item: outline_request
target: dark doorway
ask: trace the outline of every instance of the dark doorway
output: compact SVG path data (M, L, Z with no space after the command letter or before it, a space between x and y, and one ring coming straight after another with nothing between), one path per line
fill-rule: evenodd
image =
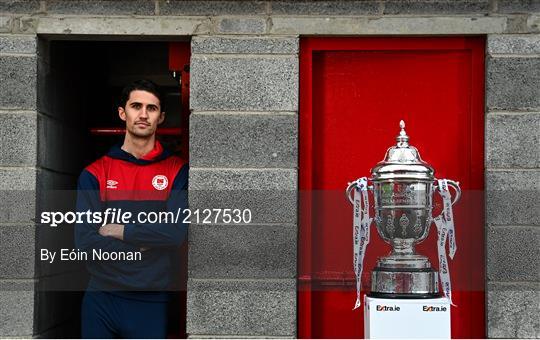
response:
M131 81L142 78L152 80L163 89L166 118L157 136L166 148L185 157L188 153L187 137L188 119L188 85L189 39L174 42L149 38L125 41L92 41L86 38L79 40L63 40L58 37L44 37L39 40L38 71L38 141L39 149L38 164L39 210L60 211L74 210L74 200L51 199L53 192L74 192L78 176L83 168L107 152L111 146L123 140L123 125L117 114L118 99L121 89ZM35 315L36 333L51 337L79 337L80 302L87 278L84 266L80 264L45 265L36 260L38 269L38 282L46 282L53 278L68 285L56 284L51 290L50 285L38 283ZM187 247L183 247L175 265L176 283L173 303L171 307L170 335L174 337L185 337L185 300L187 273ZM46 226L39 229L36 239L36 248L73 248L73 227L51 228ZM170 58L182 58L181 62L174 60Z

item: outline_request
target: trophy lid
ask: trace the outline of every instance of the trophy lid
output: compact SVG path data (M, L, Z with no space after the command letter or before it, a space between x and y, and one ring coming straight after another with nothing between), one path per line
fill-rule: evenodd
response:
M400 124L401 131L396 138L396 145L389 148L386 153L384 160L378 163L371 171L373 180L398 179L427 180L430 181L434 180L434 170L429 164L422 160L417 149L409 144L409 137L405 130L405 122L401 119Z

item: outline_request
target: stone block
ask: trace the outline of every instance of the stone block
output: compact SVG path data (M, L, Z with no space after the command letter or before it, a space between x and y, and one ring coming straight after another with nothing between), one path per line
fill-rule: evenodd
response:
M0 108L19 109L26 109L31 110L36 108L36 57L28 56L29 57L13 56L0 56L0 83L3 89L0 93Z
M0 118L3 122L0 126L0 145L2 145L2 151L0 154L0 164L3 166L35 166L37 156L36 125L37 114L5 113L0 113Z
M52 14L64 14L87 15L153 15L155 12L155 5L153 1L143 0L109 0L105 1L101 0L95 1L71 0L49 0L47 3L47 13Z
M528 32L533 33L540 33L540 15L529 15L527 19L527 23Z
M13 32L19 34L37 34L37 27L39 22L42 17L34 16L24 16L13 20ZM64 21L60 19L56 18L57 21ZM70 33L68 30L63 33Z
M195 114L190 116L190 164L194 167L272 167L293 168L297 166L298 154L297 150L298 128L297 123L298 117L293 114L272 115L268 114Z
M191 88L190 105L193 110L226 110L249 111L296 111L298 107L298 56L262 57L217 57L199 56L193 55L191 61Z
M294 278L296 274L296 260L297 228L293 225L192 225L189 229L189 278Z
M504 33L507 27L508 17L487 17L445 16L405 17L393 16L375 17L324 17L286 16L278 17L272 17L272 24L269 30L270 34L299 35L379 35L383 34L392 35L419 35L448 34L491 34Z
M486 87L487 105L489 109L517 109L536 108L540 107L540 73L540 58L488 58L487 69Z
M23 283L19 282L15 283L12 281L0 281L0 304L3 308L0 308L0 336L5 337L20 337L31 338L33 334L34 308L34 285L32 281Z
M78 175L85 160L83 154L79 152L81 145L85 144L86 135L80 132L80 128L66 125L63 124L57 120L43 115L38 116L38 153L37 162L39 166L49 169L65 173L69 173Z
M30 223L36 216L36 192L33 190L0 190L0 223Z
M487 46L488 53L493 54L540 54L540 36L536 35L488 35Z
M540 313L540 284L536 282L534 283L511 284L505 283L492 283L488 284L487 300L487 334L488 338L540 338L540 318L537 317Z
M376 1L271 1L270 3L272 15L349 15L376 15L381 13L379 3Z
M540 1L536 0L499 0L498 3L498 12L508 14L527 13L540 12Z
M494 225L540 225L540 203L538 200L538 193L540 189L540 185L538 179L540 175L540 171L532 170L526 171L486 171L486 223Z
M0 222L5 223L20 223L18 222L28 223L35 218L35 205L36 195L35 191L36 175L36 170L29 168L2 168L0 171Z
M526 114L488 114L486 121L486 164L488 168L505 168L516 167L531 168L540 167L540 125L540 113L528 113Z
M34 266L35 258L34 253L36 228L32 225L0 225L0 244L3 244L0 248L0 273L0 278L33 278L35 273Z
M400 15L423 14L453 15L458 14L482 14L487 15L489 12L489 0L461 0L455 1L449 0L437 1L425 1L408 0L404 1L384 1L384 15Z
M35 54L37 49L37 40L35 36L21 35L0 35L0 53L6 53L29 54Z
M273 169L250 169L246 170L240 169L206 169L190 168L189 199L191 209L200 209L227 208L244 210L248 208L251 212L251 223L282 223L297 224L297 170Z
M36 184L36 170L32 168L6 168L0 167L0 190L6 191L7 190L35 190Z
M283 337L296 335L296 280L265 280L253 281L201 280L189 279L188 284L187 321L187 333L193 336L205 334L239 336L245 335L254 336L276 336Z
M0 13L21 14L32 14L40 12L40 0L2 0L0 3Z
M540 228L536 227L489 227L487 234L487 278L491 281L540 281Z
M217 20L216 30L218 33L233 34L263 34L266 30L266 19L262 18L221 18Z
M8 16L0 16L0 32L4 33L5 32L11 32L12 28L12 18Z
M206 34L210 33L211 28L210 19L203 17L94 17L85 17L84 20L76 16L59 19L52 16L50 17L40 17L36 23L35 32L39 34L60 34L67 35L71 34L96 35L153 35L157 36L172 35L176 36L183 35Z
M266 3L259 1L193 1L181 1L159 0L159 11L161 15L178 15L176 16L187 15L213 16L222 15L249 15L266 14Z
M527 22L527 15L523 14L519 15L513 15L507 16L507 26L505 32L511 34L528 33Z
M194 36L191 45L192 53L197 54L210 54L215 53L224 54L228 53L235 54L297 54L299 50L299 45L298 38L294 37L246 37L212 36Z

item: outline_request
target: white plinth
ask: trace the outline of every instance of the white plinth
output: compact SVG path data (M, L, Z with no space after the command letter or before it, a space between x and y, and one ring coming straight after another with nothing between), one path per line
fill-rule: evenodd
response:
M444 298L426 299L388 299L374 298L365 296L364 303L364 324L365 338L375 339L380 338L451 338L450 319L450 305L448 299Z

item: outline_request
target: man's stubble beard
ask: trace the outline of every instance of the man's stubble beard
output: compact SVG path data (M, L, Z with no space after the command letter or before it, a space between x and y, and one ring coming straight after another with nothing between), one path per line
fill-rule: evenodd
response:
M129 134L136 138L141 139L150 139L155 133L156 129L151 130L149 129L148 129L144 131L138 131L134 128L129 129L129 127L127 130Z

